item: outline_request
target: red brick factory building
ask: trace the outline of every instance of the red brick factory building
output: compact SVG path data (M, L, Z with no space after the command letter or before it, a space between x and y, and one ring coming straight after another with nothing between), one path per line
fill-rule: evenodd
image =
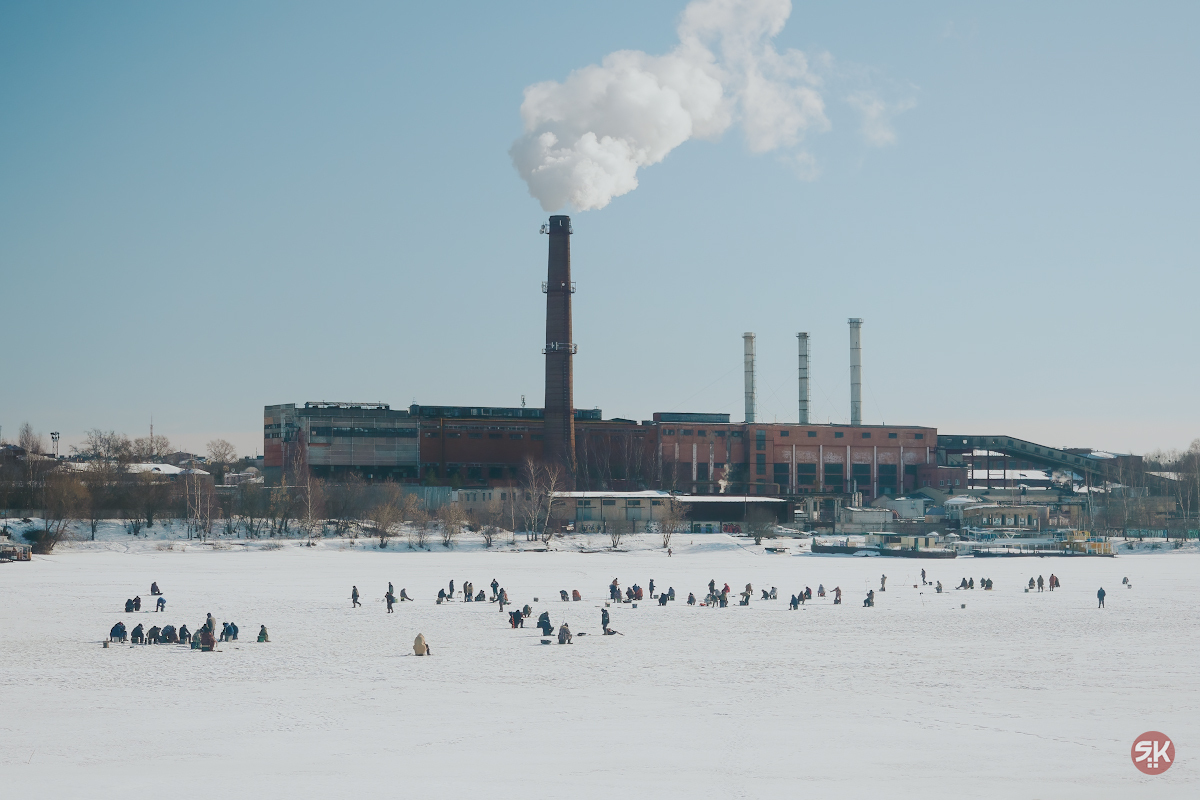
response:
M413 405L398 411L383 403L312 402L264 407L264 465L267 482L277 484L301 468L333 481L355 474L366 480L485 488L517 485L525 459L562 464L572 489L596 491L666 490L699 495L752 494L811 499L861 497L861 502L916 489L918 467L938 464L936 428L861 425L861 320L851 319L851 425L809 424L808 419L808 337L800 333L799 411L797 423L756 422L754 334L745 334L746 421L731 422L728 414L657 413L649 420L603 419L600 410L574 409L571 301L575 289L570 270L570 218L556 215L541 230L549 236L547 280L543 286L547 301L545 406L541 408Z

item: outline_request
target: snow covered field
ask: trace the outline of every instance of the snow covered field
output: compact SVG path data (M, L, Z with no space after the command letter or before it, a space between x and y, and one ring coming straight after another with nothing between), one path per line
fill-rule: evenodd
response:
M1172 552L1105 559L961 559L942 561L768 554L725 536L682 536L671 559L649 537L629 539L630 552L580 552L606 539L556 541L557 552L377 549L327 539L315 547L217 549L122 540L73 545L27 564L0 564L0 786L4 797L232 797L746 798L1126 798L1195 797L1200 780L1200 653L1196 599L1200 554ZM542 646L536 628L513 631L492 603L435 605L436 592L452 579L485 587L495 577L515 600L587 634L570 646ZM100 646L114 622L199 626L207 614L239 624L242 640L205 654L174 646ZM626 585L673 587L681 599L670 605L613 606L611 623L623 636L600 637L600 607L613 576ZM1146 729L1166 732L1176 743L1178 762L1163 776L1145 777L1129 762L1131 742ZM702 597L710 578L734 587L779 588L780 600L724 609L689 608L683 602L690 590ZM815 599L800 611L788 611L788 595L819 584L845 590L844 605ZM146 610L151 580L165 590L167 613L123 614L124 599L140 593ZM1024 593L1029 577L1056 572L1064 587L1053 593ZM386 615L382 598L389 580L417 599ZM952 591L963 576L993 578L995 591ZM922 567L948 587L944 595L916 587ZM883 572L889 583L872 610L860 604ZM410 655L417 631L430 639L432 658ZM560 603L559 589L579 589L584 602ZM269 627L271 644L253 642L260 623ZM350 608L351 584L363 593L363 608ZM1096 610L1097 587L1108 590L1107 609Z

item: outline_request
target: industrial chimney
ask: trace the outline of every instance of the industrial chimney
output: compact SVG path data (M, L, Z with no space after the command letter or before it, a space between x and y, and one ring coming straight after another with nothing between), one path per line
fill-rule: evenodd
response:
M809 424L809 338L807 332L797 333L799 354L799 424Z
M571 277L570 248L571 223L569 216L558 215L550 217L548 224L542 226L541 232L549 235L549 249L547 279L542 288L546 297L545 387L543 459L565 467L567 484L574 488L574 459L575 447L573 405L573 356L577 349L572 340L572 323L571 296L575 290Z
M745 400L745 423L752 423L756 422L755 359L755 333L747 332L742 335L744 340Z
M862 425L862 403L861 396L862 374L861 349L861 328L863 320L859 318L851 318L848 320L850 329L851 381L851 426L858 426Z

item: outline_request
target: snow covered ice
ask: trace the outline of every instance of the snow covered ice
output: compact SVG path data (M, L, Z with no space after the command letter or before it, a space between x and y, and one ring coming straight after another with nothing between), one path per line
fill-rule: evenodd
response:
M371 797L604 798L861 797L1131 798L1195 797L1199 774L1200 651L1195 604L1200 554L1186 551L1104 558L957 559L953 561L777 555L725 536L677 536L671 559L651 536L627 538L628 552L600 552L608 539L567 537L542 553L518 536L517 547L410 550L402 543L380 551L367 539L241 546L132 541L121 533L94 544L74 544L27 564L0 564L0 784L4 797ZM208 614L239 624L241 640L207 654L176 646L100 646L114 622L199 626ZM1179 761L1162 776L1143 776L1130 763L1131 742L1146 729L1174 736ZM613 604L611 625L624 636L600 636L600 610L614 576L625 586L676 588L675 603ZM462 603L463 581L485 589L493 578L534 615L515 631L493 603ZM702 600L710 578L739 592L751 582L755 598L749 607L687 607L689 591ZM533 622L544 609L576 634L574 645L543 645ZM123 614L124 600L139 593L147 610L152 580L164 590L168 610ZM389 581L416 599L386 615L383 597ZM1058 574L1062 590L1025 593L1028 579ZM993 578L995 591L954 591L961 577ZM808 585L815 598L797 611L788 611L788 598ZM815 597L818 585L843 588L843 605ZM427 636L433 657L411 656L416 633ZM436 594L453 579L460 598L437 606ZM920 585L921 568L947 588L941 596ZM562 589L582 592L582 602L560 602ZM363 608L351 608L351 585L362 592ZM1107 589L1106 610L1096 610L1096 589ZM861 607L867 589L876 589L876 607ZM265 623L271 643L253 641ZM775 585L779 600L757 599Z

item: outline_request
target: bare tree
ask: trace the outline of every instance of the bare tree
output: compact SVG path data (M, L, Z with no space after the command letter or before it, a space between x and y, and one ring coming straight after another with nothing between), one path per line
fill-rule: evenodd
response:
M463 526L468 520L461 503L449 502L438 509L438 518L443 546L447 548L451 547L454 539L460 534Z
M169 440L164 436L156 434L152 436L136 438L133 442L132 449L134 458L142 462L151 463L159 461L171 452Z
M633 532L634 522L630 520L620 519L607 520L605 526L611 542L613 549L617 549L625 535Z
M683 502L673 495L662 501L659 524L662 537L662 545L664 549L669 548L672 536L681 529L687 516L687 509Z
M343 537L361 516L364 491L363 480L353 472L344 482L328 484L325 501L326 513L333 522L336 534Z
M23 422L19 429L18 440L18 446L24 449L27 454L34 455L43 455L46 449L45 440L42 433L35 433L32 426L29 422Z
M133 445L129 438L123 434L119 434L114 431L104 431L100 429L91 429L85 433L85 438L82 446L72 446L71 451L92 462L103 462L120 466L127 464L131 461L133 452Z
M87 490L84 484L73 474L59 470L55 470L44 477L43 484L43 528L34 542L34 551L40 553L50 553L53 549L64 537L72 521L76 519L87 501Z
M378 501L368 512L367 516L380 539L379 548L387 548L388 540L394 533L395 526L402 522L403 516L400 501L402 489L397 485L389 481L380 486Z
M246 483L239 486L237 490L238 510L241 517L243 527L248 538L258 538L267 520L270 496L264 486L258 483Z
M478 523L480 532L486 547L491 547L496 536L506 515L505 505L499 500L491 499L478 514Z
M775 534L776 518L768 509L763 508L761 504L755 504L748 510L746 522L748 530L753 538L756 545L761 545L764 538L774 538Z

